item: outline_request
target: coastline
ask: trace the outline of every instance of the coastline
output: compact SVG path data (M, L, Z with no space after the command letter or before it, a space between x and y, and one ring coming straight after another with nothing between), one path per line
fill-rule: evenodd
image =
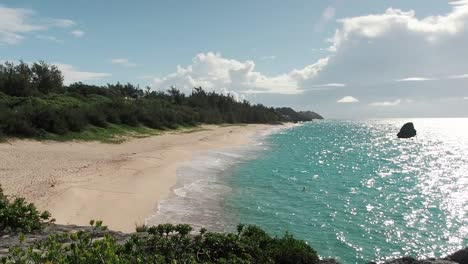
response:
M237 166L255 158L268 148L265 139L270 135L293 126L289 124L256 131L248 137L248 144L224 146L215 149L199 150L194 152L191 159L186 162L180 163L177 169L177 182L171 187L170 192L165 198L159 201L153 213L145 221L147 225L154 226L165 223L180 224L189 224L196 230L203 228L218 232L233 232L239 222L237 214L225 206L225 200L231 192L233 187L229 183L233 171Z
M181 164L187 163L202 151L213 151L229 147L244 146L250 143L254 135L280 127L268 125L224 126L204 125L201 130L188 133L170 131L161 135L138 139L132 139L120 144L104 144L96 142L42 142L27 140L17 140L7 143L0 144L0 183L8 195L23 197L29 202L33 202L42 210L50 211L59 224L87 225L91 219L103 220L105 224L114 230L129 232L134 231L136 225L142 225L161 200L168 196L177 181L177 171Z

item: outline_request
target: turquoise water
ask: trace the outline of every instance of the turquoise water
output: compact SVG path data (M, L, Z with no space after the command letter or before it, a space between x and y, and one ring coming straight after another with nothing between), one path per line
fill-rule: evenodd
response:
M222 180L230 189L223 201L224 215L233 215L232 221L259 225L271 233L280 235L287 231L308 242L323 257L334 257L345 263L364 263L370 260L380 260L406 255L421 257L441 256L468 245L468 119L412 119L419 134L416 138L405 140L396 139L396 134L406 120L387 120L349 121L319 121L305 124L269 136L264 140L266 149L256 154L257 158L239 163Z

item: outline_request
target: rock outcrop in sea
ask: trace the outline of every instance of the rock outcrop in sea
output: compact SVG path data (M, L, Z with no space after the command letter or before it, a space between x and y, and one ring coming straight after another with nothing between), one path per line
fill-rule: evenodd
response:
M402 128L400 130L398 134L397 133L398 138L411 138L415 136L416 136L416 131L412 122L411 122L404 124Z

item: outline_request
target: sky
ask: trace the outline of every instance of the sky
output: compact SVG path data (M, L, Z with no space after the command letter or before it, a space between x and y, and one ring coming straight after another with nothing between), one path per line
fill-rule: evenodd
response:
M231 94L240 99L272 106L290 106L298 110L313 110L329 118L345 118L350 119L396 117L468 117L468 0L447 1L443 0L319 0L246 0L230 1L208 0L192 1L170 0L113 1L13 0L0 0L0 61L19 61L32 62L40 60L56 65L64 74L66 85L78 81L94 84L129 82L156 90L164 90L174 86L188 94L194 86Z

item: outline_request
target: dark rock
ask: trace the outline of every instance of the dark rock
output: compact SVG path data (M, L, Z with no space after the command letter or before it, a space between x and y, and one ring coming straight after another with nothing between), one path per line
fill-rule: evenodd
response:
M465 248L460 250L446 257L445 259L449 260L462 264L468 264L468 247Z
M389 261L385 262L385 264L415 264L420 263L417 260L412 257L401 257L403 258L396 259Z
M389 261L384 262L384 264L456 264L456 262L450 260L438 259L430 259L418 260L412 257L401 257L403 258L396 259Z
M416 131L414 127L413 123L409 122L409 123L404 124L402 128L401 128L399 133L397 134L398 138L411 138L415 136L416 136Z
M426 259L428 260L423 260L416 263L420 264L457 264L456 262L448 260L438 259Z

